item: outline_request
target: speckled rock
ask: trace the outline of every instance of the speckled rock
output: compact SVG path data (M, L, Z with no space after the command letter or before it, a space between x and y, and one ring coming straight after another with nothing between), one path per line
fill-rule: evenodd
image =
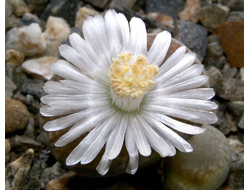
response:
M200 8L201 8L200 3L200 1L198 0L187 0L184 6L183 12L182 10L179 14L179 18L182 20L189 21L196 23L198 22L198 19L197 14Z
M169 190L174 190L178 189L185 190L212 190L216 189L222 185L226 178L230 169L231 161L231 152L228 141L224 135L214 127L207 125L202 126L207 130L202 134L192 137L188 142L194 147L194 151L190 153L185 153L177 152L176 156L171 158L167 158L163 161L164 183L164 189Z
M40 16L41 19L46 20L51 16L60 17L66 20L70 25L70 26L74 26L74 24L77 8L78 4L78 0L69 0L71 1L65 0L50 0L42 14Z
M201 8L198 13L198 17L203 26L207 28L206 29L213 33L215 33L218 26L225 21L229 13L229 8L220 4L213 4Z
M244 129L244 116L243 114L240 120L237 125L239 128Z
M24 15L25 13L29 12L28 6L27 5L25 1L21 0L10 0L10 4L11 3L13 9L13 13L17 16L19 16L19 17Z
M171 16L174 20L177 20L178 18L178 14L183 10L185 2L185 0L160 0L162 1L156 0L146 0L146 3L145 8L147 13L150 12L158 12L167 15Z
M43 80L37 79L30 79L24 83L21 88L21 92L24 94L27 94L32 95L35 99L40 100L40 99L43 94L43 86L45 82Z
M45 28L45 24L37 15L29 13L25 13L22 18L21 21L20 25L23 26L28 26L33 23L35 23L39 24L39 25L43 31Z
M49 167L44 170L41 175L41 181L42 187L44 187L45 188L49 182L51 180L59 177L65 173L66 173L66 171L61 165L59 162L57 162L51 167Z
M34 150L30 149L29 149L19 158L13 162L6 168L5 175L5 189L8 190L19 190L21 186L21 189L23 190L33 189L35 190L36 188L30 186L28 173L30 169L34 155Z
M227 179L225 183L224 187L231 190L232 189L243 190L244 188L244 145L239 141L240 140L228 138L229 142L232 152L232 160L231 169Z
M238 69L234 67L232 67L228 68L224 73L223 71L223 77L226 78L235 78L236 74L238 73Z
M240 22L234 21L236 22L225 22L221 24L218 28L218 34L220 38L221 44L223 48L229 62L232 67L236 67L241 68L239 67L244 67L244 22Z
M31 25L18 28L13 28L7 32L6 37L5 45L6 49L15 49L21 51L26 56L32 56L40 54L44 52L46 48L46 43L43 41L42 36L42 32L40 26L36 23L31 24Z
M244 98L244 82L239 79L231 78L222 78L217 84L214 88L217 95L227 100L234 101L242 101Z
M205 69L206 71L207 76L209 77L209 81L210 87L214 87L222 77L222 75L219 69L213 66L209 66L209 67Z
M89 3L94 6L99 8L103 9L108 6L108 5L111 0L86 0L83 2Z
M11 98L13 94L13 92L16 88L16 86L13 82L12 80L5 76L5 98Z
M111 9L115 9L122 10L123 8L127 8L132 9L137 0L128 0L124 1L116 0L112 0L109 7Z
M9 140L10 144L12 148L12 150L16 151L17 152L24 152L30 148L31 148L35 151L37 151L41 150L42 146L41 144L30 138L23 136L16 135L12 137Z
M45 54L48 56L53 56L58 57L58 48L62 41L66 39L69 36L70 32L70 28L68 23L62 18L50 16L47 21L46 28L45 32L43 33L43 37L45 41L47 46L47 50Z
M203 27L202 26L191 22L178 20L176 23L176 26L174 32L174 38L180 41L185 45L192 51L196 53L199 60L202 61L206 53L207 43L207 30Z
M240 118L244 113L244 102L242 101L231 101L227 103L228 111L229 109L230 114L237 118Z
M9 161L10 157L10 153L11 147L9 139L5 139L5 163L7 163Z
M28 123L29 113L25 105L21 102L13 99L7 98L5 98L5 133L9 133L16 132L16 131L24 129Z
M173 29L174 27L174 22L173 18L167 15L161 14L162 13L153 12L149 12L151 13L147 13L147 15L155 20L157 24L168 27Z
M228 17L227 20L228 21L236 21L243 22L244 20L244 12L242 11L234 11L230 12Z
M22 67L23 71L30 75L34 77L39 78L46 80L49 80L52 76L53 74L51 70L50 71L50 66L51 64L56 62L59 59L56 57L46 56L35 59L31 59L27 60L26 61L22 63Z
M80 7L82 8L78 9L77 14L76 12L75 27L77 27L82 28L83 22L88 16L94 16L100 13L95 10L87 7Z
M231 11L244 11L244 0L221 0L221 2L224 6L225 5L229 7Z
M12 12L12 8L11 4L9 0L5 0L5 30L6 30L8 25L9 19L10 16Z
M24 58L24 54L21 52L17 50L13 49L9 49L5 50L5 61L11 62L16 66L20 65L23 62Z

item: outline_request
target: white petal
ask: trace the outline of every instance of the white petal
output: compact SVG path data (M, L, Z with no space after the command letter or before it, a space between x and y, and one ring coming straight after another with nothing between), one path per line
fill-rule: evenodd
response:
M208 100L209 100L213 97L214 97L215 94L214 89L210 88L197 88L199 89L194 89L178 92L171 94L167 95L167 97L173 97L180 98L191 99Z
M170 141L174 146L182 152L192 152L193 150L192 146L186 141L184 139L174 132L157 120L153 118L149 115L150 117L148 119L149 122L154 129L159 132L162 136L163 137Z
M117 17L118 17L116 12L113 10L109 10L105 15L105 25L110 46L110 53L112 58L116 58L121 51L122 49L122 40L118 30L119 25Z
M130 125L128 125L125 138L125 142L126 148L128 152L129 156L129 161L127 167L126 172L133 175L137 170L138 169L138 165L139 159L138 150L136 146L135 140L134 139L133 134L131 130Z
M159 114L151 112L150 115L157 120L178 131L184 133L192 135L195 135L203 133L206 130L203 128L199 127L182 122L179 121L171 118L163 114Z
M161 65L165 57L170 45L171 41L171 35L168 31L164 31L156 35L155 39L147 54L147 59L149 63L150 64L159 66L160 65Z
M75 124L73 127L71 127L69 131L59 138L55 144L55 146L61 147L66 145L79 137L84 134L91 129L97 126L101 123L107 120L114 112L114 111L107 108L105 110L102 108L98 109L100 110L96 110L96 113L89 117L85 120Z
M95 51L98 56L102 61L105 66L105 67L109 67L110 63L112 63L112 61L109 50L110 49L106 32L104 18L100 15L96 15L94 18L90 17L89 17L84 21L83 26L83 32L85 40L90 44Z
M123 145L125 134L127 128L128 122L128 115L124 113L120 121L120 125L116 126L116 127L110 136L108 140L106 145L106 149L105 153L110 160L114 159L117 157L121 150Z
M78 89L72 88L59 82L51 81L47 81L49 82L46 82L43 88L46 93L51 94L67 94L71 95L80 94L82 93L82 91Z
M203 65L199 64L195 64L191 66L182 72L178 74L172 78L162 84L163 87L164 85L164 87L173 85L195 77L201 75L201 74L204 69Z
M103 156L100 161L97 167L96 166L96 170L97 170L99 174L104 176L108 171L112 162L112 160L110 160L105 156L107 155L103 155Z
M130 116L130 126L127 127L130 127L134 137L136 145L141 155L145 156L149 156L151 153L151 149L148 143L144 133L141 128L140 124L136 117L132 114Z
M141 55L146 55L147 43L147 37L146 28L144 23L141 19L133 17L130 22L130 34L129 49L133 54L134 55L143 54Z
M186 110L182 108L168 107L170 108L157 105L146 105L141 108L142 109L146 111L158 113L165 114L169 116L170 116L182 119L189 120L193 120L198 119L198 116L194 115L194 113L192 113L188 110Z
M94 159L93 156L98 154L101 149L106 141L108 137L108 133L113 129L109 126L114 122L114 118L115 120L117 115L116 113L113 117L110 117L110 119L106 119L102 124L90 131L90 132L76 147L70 154L66 160L66 165L70 166L75 164L81 161L82 165L88 162L89 160ZM96 146L96 149L93 149L93 144L99 146ZM89 147L92 151L93 152L88 151ZM100 133L104 131L104 134ZM88 155L86 153L87 151Z
M173 98L163 98L160 97L156 98L148 98L147 100L149 104L161 106L169 108L173 107L178 108L184 108L196 110L212 110L217 109L218 105L211 101L197 100L191 99L185 100L187 99Z
M163 80L163 83L168 82L166 81L180 73L186 69L191 65L194 63L196 56L194 53L188 53L183 56L183 57L177 64L162 75L157 77L155 82L162 83Z
M92 107L100 107L104 106L109 105L109 99L107 98L103 98L103 99L87 101L83 102L84 101L69 101L71 100L63 101L53 101L48 103L48 106L44 106L40 109L40 113L45 116L58 116L73 113L77 111L82 111L80 110L86 109Z
M63 60L58 60L56 63L52 64L51 63L50 69L56 74L64 78L80 82L84 82L86 83L91 79L79 71L78 69L67 62Z
M127 51L128 49L130 35L129 26L128 22L126 18L123 14L119 13L118 16L118 24L119 22L118 29L121 39L122 45L122 51Z
M57 119L50 121L49 121L42 127L47 131L55 131L64 129L75 124L79 121L94 115L92 114L97 112L97 109L88 109L80 112L75 113L64 117L61 117Z
M161 95L170 94L186 90L190 90L196 88L197 88L203 85L208 81L208 77L204 75L201 75L190 79L173 85L163 88L161 88L156 85L155 85L156 87L148 92L148 95L154 94L155 95Z
M106 88L107 87L93 80L91 80L86 83L82 83L70 80L60 80L60 82L70 87L71 89L71 87L75 89L78 89L80 92L90 94L95 94L99 93L101 94L105 94L107 93Z
M65 58L67 61L71 63L75 66L83 71L85 72L83 73L87 73L86 67L81 57L77 51L70 46L66 44L63 44L59 46L59 51L61 56Z
M161 157L171 156L175 155L176 151L172 144L167 141L167 140L162 138L159 134L150 127L143 118L138 118L141 124L141 126L144 132L151 147L161 155Z
M159 72L157 76L159 77L173 67L182 59L186 51L186 47L185 46L181 46L162 64L159 70Z

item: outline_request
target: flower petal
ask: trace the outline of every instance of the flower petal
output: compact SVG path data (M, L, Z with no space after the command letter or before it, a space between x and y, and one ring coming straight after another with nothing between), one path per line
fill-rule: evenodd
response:
M186 47L185 46L181 46L162 64L159 70L159 72L157 76L159 77L177 64L183 57L186 51Z
M108 171L112 162L112 160L109 160L105 154L104 154L101 159L97 167L96 166L96 170L97 170L99 174L104 176Z
M156 35L155 39L147 54L147 59L149 63L150 64L159 66L160 65L161 65L165 57L170 45L171 41L171 34L167 31L163 31Z
M140 121L141 125L142 128L144 132L151 147L161 155L161 157L163 157L172 156L176 154L176 151L174 147L168 140L164 139L154 130L149 126L143 118L140 117L136 118Z
M79 89L72 88L66 85L59 82L53 81L47 81L44 86L43 89L45 90L43 91L49 94L67 94L71 95L80 94L83 92Z
M87 118L87 119L75 124L74 126L70 128L70 130L59 138L55 144L55 146L62 147L76 139L101 123L106 121L114 112L115 111L106 108L105 112L103 108L98 109L100 110L96 110L96 114L91 114L93 115Z
M138 151L133 134L131 130L132 126L128 125L126 132L125 141L125 145L129 155L129 161L127 167L126 172L133 175L137 170L138 168L138 164L139 158Z
M132 113L130 116L130 123L129 125L133 134L135 141L137 147L141 155L145 156L149 156L151 153L151 149L146 138L144 133L141 128L140 123L137 119Z
M130 22L130 36L129 47L129 51L133 53L133 55L138 55L139 54L146 55L147 41L147 37L146 28L144 23L141 19L133 17ZM135 57L137 56L133 56Z

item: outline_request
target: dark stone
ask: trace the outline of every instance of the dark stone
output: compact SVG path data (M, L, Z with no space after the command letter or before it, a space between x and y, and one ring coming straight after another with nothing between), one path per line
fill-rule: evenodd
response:
M226 78L234 78L236 75L238 71L238 69L234 67L232 67L228 68L223 74L223 77Z
M219 69L213 66L208 66L210 67L205 68L206 74L209 78L209 81L210 87L214 87L218 82L221 78L222 76L222 75Z
M244 11L244 0L221 0L221 2L224 6L225 5L229 7L231 11Z
M232 11L231 13L230 11L229 17L228 15L227 21L236 21L243 22L244 20L244 12L242 11Z
M240 119L244 113L244 102L242 101L230 101L232 102L228 102L227 105L229 112L229 113L235 117Z
M29 94L33 96L36 100L40 100L41 96L42 98L43 92L44 81L39 79L32 79L34 80L29 79L28 81L23 84L21 88L21 92L26 95Z
M243 101L244 99L244 82L239 79L231 78L222 78L217 84L214 88L217 95L222 98L227 100L234 101Z
M36 15L29 13L25 13L22 18L21 21L20 25L23 26L28 26L33 23L36 23L40 25L40 26L43 30L45 29L45 25L44 21L43 21Z
M207 43L207 31L205 28L200 25L191 22L183 21L179 20L178 22L177 20L176 26L174 32L174 38L178 40L188 47L191 51L197 54L197 58L202 62L203 59L206 53Z
M102 9L105 9L108 5L111 0L84 0L84 2L89 3L95 7Z
M16 136L14 136L9 139L10 141L10 143L12 150L19 152L23 152L29 149L30 148L34 149L36 151L41 150L42 146L41 144L28 137L15 135Z
M74 26L75 22L75 19L78 6L78 0L51 0L41 15L40 18L44 20L47 20L49 16L53 16L60 17L64 18L70 25L70 26Z
M46 6L49 1L50 0L25 0L25 2L26 2L31 13L38 15L40 15L44 10Z
M175 19L176 21L178 18L178 14L183 10L185 2L185 0L147 0L146 3L145 8L147 13L152 12L158 12L163 14L168 15Z
M7 98L11 98L13 94L13 92L16 88L16 86L12 81L12 80L5 76L5 97Z

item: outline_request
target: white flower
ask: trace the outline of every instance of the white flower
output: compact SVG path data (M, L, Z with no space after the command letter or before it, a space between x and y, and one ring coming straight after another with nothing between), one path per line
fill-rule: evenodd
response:
M44 85L44 90L47 94L41 100L45 105L39 110L44 117L61 116L57 119L48 122L43 126L46 131L56 131L70 127L70 130L58 139L54 146L62 147L88 132L89 133L70 154L66 161L66 165L89 164L105 145L105 151L96 169L101 175L105 175L109 169L112 160L116 158L120 152L124 143L129 155L129 162L127 166L127 172L131 174L135 173L138 167L139 153L143 156L150 156L151 148L158 152L162 157L173 156L176 152L176 148L183 152L189 152L193 150L190 144L170 129L174 129L183 133L194 135L202 133L204 129L187 123L208 124L215 123L218 119L211 110L216 109L217 105L209 100L215 95L213 89L201 87L207 82L208 77L202 74L204 67L200 64L194 64L196 57L194 53L186 53L186 47L180 47L163 63L165 57L171 42L170 32L164 31L157 35L149 51L147 51L147 35L144 22L138 18L132 18L129 24L123 14L118 14L113 10L109 10L104 17L98 15L93 18L89 17L83 24L84 39L75 33L69 36L71 46L62 44L59 48L60 54L68 61L60 60L51 65L51 71L65 79L58 81L49 81Z

